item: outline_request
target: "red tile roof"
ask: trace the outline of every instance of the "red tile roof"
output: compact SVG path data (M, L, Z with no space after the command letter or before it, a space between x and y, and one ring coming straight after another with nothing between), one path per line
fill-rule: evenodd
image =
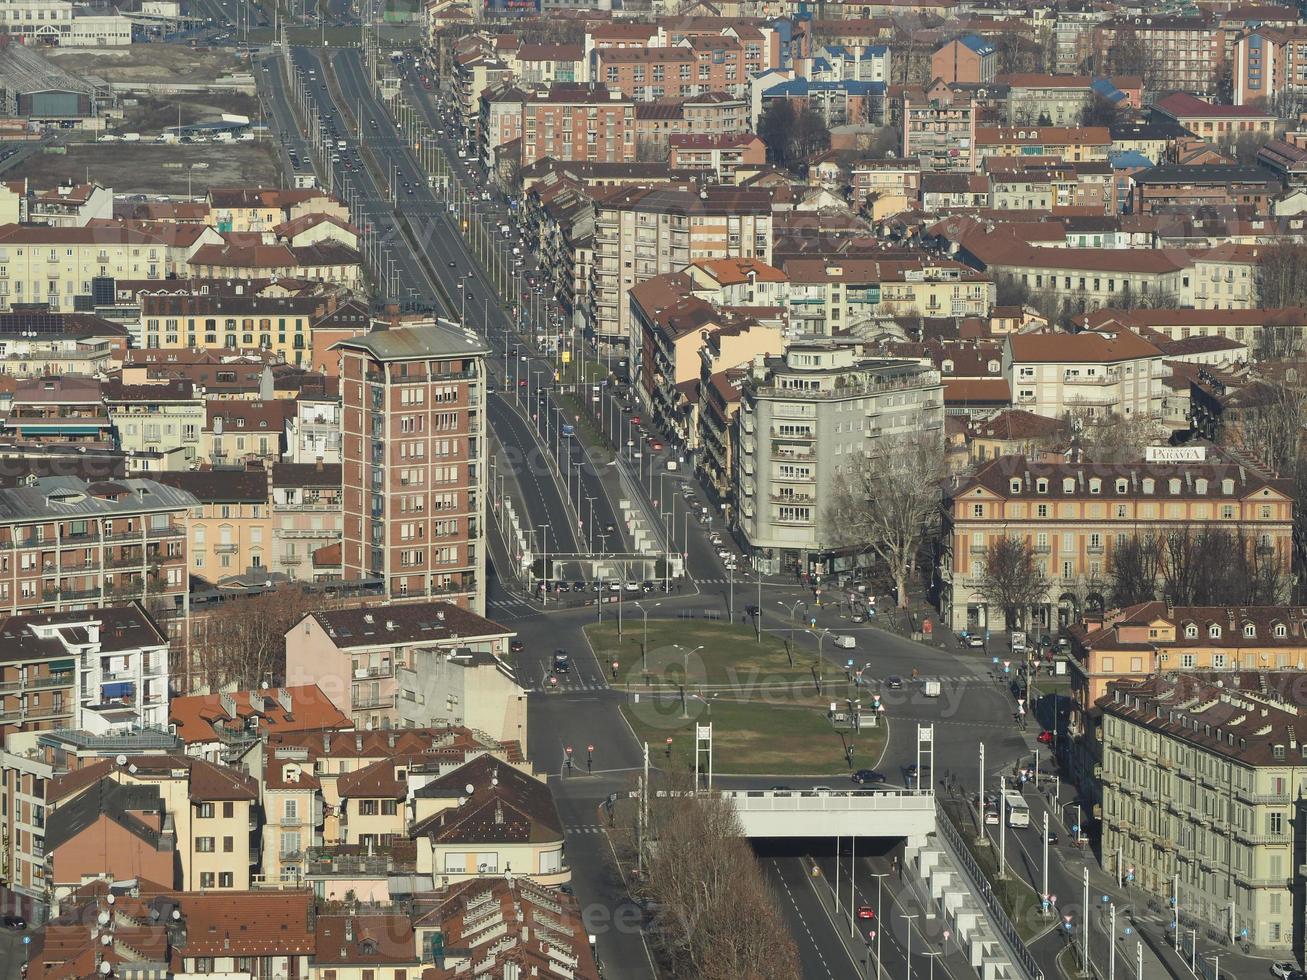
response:
M253 723L259 733L269 733L353 728L350 719L337 708L315 684L274 689L257 692L239 691L229 695L217 693L173 698L169 707L169 722L176 726L178 736L186 745L218 739L218 729L240 730ZM259 707L252 706L252 697L259 701Z

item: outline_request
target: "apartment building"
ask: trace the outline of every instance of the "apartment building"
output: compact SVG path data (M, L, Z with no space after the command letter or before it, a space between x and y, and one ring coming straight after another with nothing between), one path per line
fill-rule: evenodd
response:
M1123 310L1108 307L1086 313L1082 322L1086 329L1095 330L1119 325L1135 331L1154 331L1174 341L1206 337L1222 338L1240 343L1255 351L1263 347L1274 350L1301 350L1307 341L1307 310L1300 308L1259 308L1235 310L1201 309L1143 309Z
M416 871L455 883L512 869L514 875L522 875L541 885L559 885L571 880L571 870L563 855L565 835L560 814L546 783L514 767L505 765L490 755L480 755L454 770L428 779L412 790L413 821L408 829L417 844Z
M304 464L318 463L340 464L341 403L338 395L324 392L320 395L302 389L296 400L296 414L289 424L294 430L293 439L288 437L287 461ZM336 391L333 384L331 390Z
M163 728L168 718L168 638L138 602L87 611L12 616L4 622L4 648L0 660L0 735L71 728L102 735L143 727Z
M798 258L785 260L783 268L790 281L789 299L791 323L796 334L830 336L877 316L911 315L922 316L986 316L994 300L994 283L989 275L949 259L818 259Z
M1185 213L1199 209L1247 205L1257 214L1268 214L1270 204L1282 191L1280 180L1261 167L1254 165L1218 164L1182 165L1175 164L1157 166L1134 174L1130 210L1134 213L1145 214L1158 212Z
M314 323L331 313L348 294L293 296L259 293L223 294L214 292L170 293L145 293L141 298L142 347L167 349L224 348L228 351L258 348L273 351L289 364L306 367L311 357Z
M716 340L714 355L725 366L736 366L753 360L756 356L779 355L787 345L784 307L717 306L694 293L693 279L682 272L652 278L630 289L630 303L633 328L641 332L634 386L642 403L661 427L668 429L679 444L694 445L697 436L694 415L699 405L695 392L702 370L700 350L711 338Z
M428 601L378 608L349 608L311 614L287 632L287 678L292 684L315 684L360 729L397 728L402 721L414 720L422 710L436 714L449 705L430 703L424 709L415 702L422 679L415 676L419 652L430 649L443 656L462 652L504 658L512 631L447 601ZM407 689L414 693L414 703L400 707L397 703L397 674L409 670ZM465 704L465 710L483 710L481 702L475 708Z
M868 356L861 342L844 339L792 342L782 356L755 359L742 390L737 426L734 490L736 524L762 568L773 574L789 568L823 575L852 567L857 556L843 552L823 512L843 468L855 468L899 437L942 431L944 414L940 373L916 361Z
M93 281L99 280L161 280L171 276L189 276L191 257L207 243L221 243L221 235L205 226L117 221L88 227L65 228L31 225L0 225L0 309L10 310L14 304L47 303L52 312L74 312L76 297L91 298Z
M100 375L120 366L128 343L128 332L122 325L90 313L51 313L47 310L38 309L31 311L0 313L0 374L21 377L39 375Z
M296 415L296 403L290 399L250 400L246 398L210 398L205 401L206 421L201 437L201 458L216 467L246 465L250 463L278 461L286 450L287 431Z
M272 533L269 567L291 579L319 580L312 561L316 552L333 545L341 546L343 522L342 467L340 463L298 463L280 462L271 465L271 515Z
M988 84L993 81L997 70L998 56L996 47L975 34L968 34L945 43L932 54L931 67L931 77L942 79L945 83Z
M917 161L891 158L860 160L851 165L849 177L854 205L869 208L873 220L908 209L919 201L922 183L921 168Z
M164 879L153 883L172 888L230 891L248 890L261 835L258 816L259 788L256 780L241 771L201 759L175 754L149 754L128 757L124 754L69 771L47 787L48 805L46 843L51 886L76 886L109 870L117 880L146 875L138 868L160 866L159 855L167 854ZM143 801L152 817L143 825L122 819L122 814L140 810ZM117 834L87 833L86 827L102 824L106 819L123 830Z
M723 135L691 134L673 135L669 137L669 165L673 168L706 171L716 176L718 182L735 183L736 172L743 168L761 168L766 162L766 146L755 133L732 133Z
M1307 773L1307 747L1296 730L1301 723L1295 694L1303 675L1295 670L1287 672L1244 671L1219 675L1184 671L1115 682L1095 706L1101 714L1102 851L1133 868L1135 885L1165 907L1178 892L1181 927L1246 942L1266 957L1298 953L1303 834L1295 800Z
M473 333L441 319L428 325L399 327L339 342L343 423L343 567L345 580L381 577L392 602L441 596L480 613L485 603L484 494L486 443L485 341Z
M1050 418L1059 418L1068 413L1081 413L1089 417L1115 415L1127 418L1160 418L1165 379L1169 373L1161 350L1132 331L1120 327L1114 330L1088 331L1076 334L1052 333L1012 334L1004 338L1002 372L1011 389L1014 407Z
M1242 34L1234 43L1232 62L1233 104L1240 107L1259 100L1273 101L1278 98L1300 99L1307 90L1307 27L1300 26L1276 28L1264 26Z
M1029 125L1000 127L978 126L975 131L976 156L982 160L994 157L1051 157L1066 163L1106 161L1113 144L1108 127L1048 126Z
M1156 102L1153 106L1156 115L1173 120L1194 135L1209 141L1234 137L1241 133L1259 134L1272 134L1279 123L1274 111L1252 106L1216 104L1184 92L1176 92Z
M634 103L619 90L600 85L577 85L555 84L548 89L531 92L522 102L522 123L520 128L522 144L521 166L527 166L547 157L562 160L609 162L634 162L636 158L636 131Z
M92 482L69 476L29 478L18 486L0 490L0 593L0 609L14 614L74 611L138 598L166 604L182 612L188 608L186 544L188 512L197 503L190 494L148 479L122 479Z
M641 342L632 329L628 298L630 288L654 276L681 270L696 259L744 257L770 262L772 239L772 205L769 191L710 186L696 192L686 187L618 188L596 199L594 271L588 314L590 325L604 349L638 350Z
M966 91L955 91L939 82L926 89L916 88L905 89L901 96L901 144L903 157L918 160L922 170L974 171L976 162L976 132L979 110L975 96Z
M90 448L116 448L112 423L103 403L100 382L93 378L68 376L64 377L22 378L15 383L9 399L9 413L0 424L6 436L16 441L37 444L74 444Z
M1307 661L1307 637L1299 608L1286 606L1228 607L1175 606L1158 600L1107 611L1090 611L1067 631L1071 644L1072 692L1076 711L1087 711L1107 695L1113 682L1145 680L1158 673L1197 672L1214 676L1234 676L1243 671L1292 671Z
M746 367L719 369L712 345L708 344L701 349L702 368L698 388L699 392L697 444L701 451L695 454L696 472L715 499L733 506L733 478L738 440L735 426L742 397L742 389L749 372Z
M1050 586L1044 600L1031 605L1030 625L1043 630L1065 627L1079 618L1078 611L1104 599L1113 548L1128 539L1165 533L1177 527L1214 528L1242 534L1259 556L1273 560L1285 576L1291 564L1292 500L1283 481L1271 479L1216 452L1209 457L1196 450L1202 461L1181 463L1145 461L1116 464L1045 462L1018 456L1002 456L951 488L945 504L945 529L939 563L941 618L955 630L1002 626L1002 610L991 611L980 590L983 565L991 543L1006 535L1025 540L1045 567Z
M311 188L213 187L209 189L205 201L208 213L204 223L222 233L257 233L270 232L284 224L309 215L331 216L347 224L350 220L349 208L324 190Z
M103 383L101 389L106 412L113 426L118 447L126 452L167 453L168 462L176 468L189 467L197 462L205 420L204 397L190 380L180 380L141 384L124 384L119 376Z
M159 481L191 494L197 502L190 515L190 541L188 549L191 574L212 584L255 568L267 571L271 562L273 521L269 499L267 472L260 467L253 469L213 469L159 474Z
M1212 18L1205 16L1169 15L1151 12L1147 14L1126 14L1102 21L1091 28L1093 52L1098 65L1111 65L1111 51L1115 46L1137 43L1153 55L1153 68L1148 85L1151 92L1176 92L1205 95L1216 91L1219 70L1224 60L1225 39Z

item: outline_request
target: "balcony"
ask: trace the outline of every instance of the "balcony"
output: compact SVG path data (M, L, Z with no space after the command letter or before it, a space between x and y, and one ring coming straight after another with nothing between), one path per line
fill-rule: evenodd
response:
M214 550L216 554L235 554L239 549L239 544L233 543L221 543L214 546Z
M357 711L378 708L393 708L395 703L395 697L392 693L388 695L362 696L353 700L352 710Z

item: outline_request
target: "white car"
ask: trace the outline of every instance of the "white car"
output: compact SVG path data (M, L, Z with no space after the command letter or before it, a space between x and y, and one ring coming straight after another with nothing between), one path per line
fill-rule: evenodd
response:
M1297 972L1297 964L1291 961L1278 961L1271 965L1271 973L1282 980L1286 980L1292 974Z

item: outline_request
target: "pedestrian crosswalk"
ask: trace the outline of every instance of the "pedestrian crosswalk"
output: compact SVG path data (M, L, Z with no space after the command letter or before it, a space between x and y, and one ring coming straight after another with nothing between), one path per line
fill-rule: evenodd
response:
M584 824L564 826L565 834L570 835L593 834L603 833L604 829L601 825L595 824Z
M586 691L600 691L607 690L609 686L606 682L564 676L552 675L557 677L557 684L551 684L546 680L525 686L529 693L572 693Z

